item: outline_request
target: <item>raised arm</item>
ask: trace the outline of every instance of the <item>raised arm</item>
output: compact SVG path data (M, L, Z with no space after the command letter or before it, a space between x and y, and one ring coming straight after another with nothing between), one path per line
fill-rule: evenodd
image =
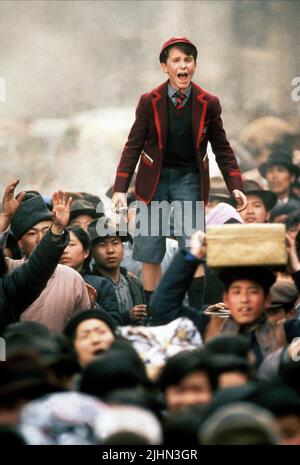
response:
M203 335L204 330L209 319L206 315L192 308L182 304L185 295L196 270L204 254L204 250L202 246L204 236L201 231L197 231L191 238L191 247L190 251L187 250L179 251L174 258L174 259L162 278L158 287L152 297L150 304L151 312L154 325L162 325L170 322L177 318L185 316L189 318L193 321Z
M69 233L64 230L68 223L72 199L67 200L66 195L60 191L54 194L53 199L53 208L52 212L53 218L53 224L44 237L30 256L28 261L16 269L11 273L2 277L2 287L7 301L14 309L16 318L19 318L20 314L38 297L47 284L49 278L50 278L59 262L65 248L68 244L69 240Z

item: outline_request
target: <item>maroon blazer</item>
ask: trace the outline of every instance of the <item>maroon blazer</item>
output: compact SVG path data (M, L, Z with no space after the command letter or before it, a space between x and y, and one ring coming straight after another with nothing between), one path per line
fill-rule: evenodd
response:
M117 170L114 186L114 192L127 192L129 185L137 164L139 161L135 184L135 196L148 204L152 199L156 190L162 168L164 155L167 143L168 127L167 100L168 80L157 88L148 93L141 96L136 111L136 119L130 131L128 139L123 150ZM218 164L230 193L235 189L243 190L241 175L234 153L226 137L221 117L221 106L217 97L207 92L192 82L192 121L194 144L200 180L200 200L208 201L210 183L209 178L209 164L207 155L207 143L210 142Z

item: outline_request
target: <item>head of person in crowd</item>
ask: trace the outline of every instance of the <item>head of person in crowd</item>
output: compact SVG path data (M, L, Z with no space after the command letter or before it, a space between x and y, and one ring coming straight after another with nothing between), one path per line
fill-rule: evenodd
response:
M276 419L276 423L279 429L280 441L281 444L300 444L300 399L294 389L280 381L273 380L272 382L261 381L251 382L245 385L223 389L218 391L209 407L208 415L217 411L221 407L226 406L230 407L235 402L250 402L270 412Z
M251 378L252 374L250 365L246 357L240 357L234 354L215 354L212 358L213 368L214 366L218 379L218 389L221 389L233 386L239 386L247 383Z
M268 182L269 189L277 195L279 200L284 200L293 197L291 190L293 184L300 172L298 167L293 162L291 151L275 150L271 154L265 163L262 163L258 168L260 173Z
M76 355L79 365L83 367L89 364L98 356L110 348L116 338L116 324L112 317L106 312L98 310L88 310L79 312L71 318L64 329L64 333L72 342L73 349Z
M300 208L296 210L292 211L288 216L285 222L287 233L292 239L296 239L298 232L299 234L300 228Z
M88 230L88 226L93 220L103 216L103 210L99 211L97 207L97 210L94 205L90 201L83 199L79 199L74 201L71 207L70 215L70 219L69 226L76 226L80 227L86 231Z
M228 190L223 179L224 178L218 177L220 176L217 176L210 178L210 186L209 199L205 209L206 214L210 212L210 210L214 208L218 203L222 202L226 202L230 199Z
M203 445L278 445L280 440L279 433L275 418L269 411L250 403L233 403L227 406L221 407L209 416L201 425L199 435L199 442Z
M270 212L275 205L277 201L277 197L274 193L269 190L262 189L256 181L248 180L243 181L244 192L247 198L247 206L240 214L244 222L249 224L252 223L264 223L269 221L271 213ZM235 199L230 199L230 203L235 206Z
M224 304L230 311L232 319L239 325L250 325L256 322L267 310L271 302L270 292L270 288L274 283L276 278L274 273L270 270L262 267L234 267L223 269L219 274L220 279L225 283L225 291L223 297Z
M145 387L144 385L140 385L134 388L122 388L116 387L105 396L105 402L112 406L117 405L132 405L144 408L150 411L161 421L162 419L162 410L163 406L161 400L157 394L156 390L154 385L154 389L150 387Z
M207 404L211 401L213 394L217 387L217 376L211 362L211 355L204 349L194 351L184 351L179 353L168 359L159 376L158 384L164 396L167 409L171 411L176 411L184 407L192 405L203 405Z
M114 347L114 345L104 353L96 357L91 363L84 367L80 383L80 391L87 394L94 396L106 401L106 396L110 394L117 386L120 389L134 389L138 387L150 385L146 372L144 364L128 341L122 341L121 345Z
M8 325L3 335L6 342L6 354L8 357L25 350L36 356L43 367L47 368L53 379L56 385L62 388L68 388L72 384L74 375L81 370L75 358L72 350L72 346L68 338L60 334L55 334L49 331L47 327L35 321L23 321Z
M91 247L92 255L95 261L95 265L105 274L110 274L116 272L119 268L124 255L124 251L123 242L128 241L128 236L127 232L119 229L107 218L103 217L90 223L88 230L91 240Z
M269 384L262 389L258 390L257 394L253 397L253 401L260 406L270 411L276 418L277 424L279 428L281 439L281 444L288 445L300 445L300 398L292 388L281 382L274 382Z
M47 393L59 391L60 387L56 385L52 374L42 363L38 356L31 351L27 351L24 349L11 355L7 358L5 363L0 363L0 424L14 425L18 424L21 411L25 404L31 400L35 399Z
M60 262L62 264L70 267L79 272L84 271L84 272L89 270L89 265L91 257L90 252L90 236L82 227L74 225L66 228L70 234L70 240L68 245L65 249Z
M292 281L282 278L278 277L275 283L270 289L271 303L267 310L268 319L275 322L288 320L296 318L295 304L298 298L298 292L296 286Z
M179 415L177 410L169 412L164 417L164 446L174 446L174 444L184 444L185 447L193 448L197 448L199 444L198 439L198 432L206 416L208 405L191 405L186 407L182 407Z
M130 405L117 405L105 411L102 416L97 420L96 427L96 434L101 445L159 445L163 443L163 432L161 423L151 411L141 407Z
M291 198L293 199L289 199L287 203L282 204L278 204L272 209L270 218L270 222L273 223L286 223L289 216L293 213L299 210L300 203L297 199Z
M100 197L94 194L92 194L85 192L80 192L80 194L84 200L85 200L91 203L96 210L99 217L103 216L104 214L104 205Z
M26 257L30 255L46 233L52 224L52 214L46 205L41 195L27 193L21 203L11 221L11 230L21 250Z
M241 335L220 334L207 342L205 345L206 349L211 352L215 356L228 356L229 358L234 357L243 362L245 367L247 364L247 370L249 377L254 376L256 368L255 367L255 357L250 347L249 341Z

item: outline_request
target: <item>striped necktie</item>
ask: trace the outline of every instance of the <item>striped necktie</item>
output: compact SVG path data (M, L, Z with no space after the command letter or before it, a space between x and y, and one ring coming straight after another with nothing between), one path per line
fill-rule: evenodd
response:
M174 95L176 98L176 109L178 110L182 108L183 107L183 103L186 98L186 95L183 93L179 91L174 94Z

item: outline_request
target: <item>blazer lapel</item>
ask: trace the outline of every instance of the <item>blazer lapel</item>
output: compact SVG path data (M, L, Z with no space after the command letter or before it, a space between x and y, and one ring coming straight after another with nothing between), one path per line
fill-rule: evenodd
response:
M166 146L167 142L168 124L167 99L167 87L168 81L167 81L153 91L154 97L152 100L152 104L154 113L155 124L157 132L159 149L164 150Z
M193 129L194 145L197 151L200 146L200 142L204 126L204 124L207 108L208 102L204 100L206 92L196 84L192 83L193 90L192 95L192 125Z

